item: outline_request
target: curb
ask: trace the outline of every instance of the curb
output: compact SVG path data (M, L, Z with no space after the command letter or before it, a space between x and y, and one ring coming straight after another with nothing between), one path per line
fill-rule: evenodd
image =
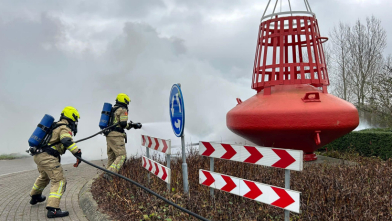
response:
M79 204L85 215L88 220L93 221L111 221L110 217L109 216L98 211L98 205L94 199L91 192L91 186L93 182L97 177L96 177L87 182L82 188L79 193Z

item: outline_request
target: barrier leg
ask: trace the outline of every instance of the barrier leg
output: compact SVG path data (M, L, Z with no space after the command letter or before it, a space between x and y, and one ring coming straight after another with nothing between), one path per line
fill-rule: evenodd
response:
M146 147L146 154L147 158L151 159L150 158L149 149L150 148ZM148 183L150 183L150 173L149 171L147 177L148 175Z
M214 158L210 157L210 171L213 172L214 172ZM210 186L210 196L213 197L214 197L214 188L211 188Z
M290 170L286 169L285 170L285 187L286 189L290 189ZM285 217L284 220L286 221L290 221L290 211L286 210L284 210Z
M171 161L170 157L171 159L170 154L167 154L166 156L167 166L170 170L170 159ZM167 188L170 193L170 179L168 184L167 182Z

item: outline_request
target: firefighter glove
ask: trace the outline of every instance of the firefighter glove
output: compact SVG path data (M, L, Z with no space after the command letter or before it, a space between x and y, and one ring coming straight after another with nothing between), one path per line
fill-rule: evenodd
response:
M133 121L132 123L131 119L126 127L127 130L130 130L133 126L132 127L133 123Z
M77 153L74 154L75 157L78 157L77 160L77 161L74 165L74 167L78 167L81 162L82 162L79 158L81 158L82 154L80 148Z

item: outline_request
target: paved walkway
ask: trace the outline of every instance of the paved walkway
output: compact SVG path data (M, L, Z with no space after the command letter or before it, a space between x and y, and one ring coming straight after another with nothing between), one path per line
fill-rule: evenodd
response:
M37 170L33 170L14 173L10 174L0 175L0 221L5 221L12 220L19 221L26 220L30 221L53 220L53 219L47 219L46 216L47 210L45 209L46 205L46 201L32 206L29 204L30 198L29 194L34 183L39 174ZM83 163L77 168L74 168L72 164L64 165L63 164L64 174L67 180L67 184L66 191L61 200L60 208L71 212L69 217L54 219L68 221L71 220L75 221L79 220L87 221L79 205L78 194L85 183L100 173L97 169ZM48 196L50 185L50 183L45 189L43 195ZM99 160L92 161L92 163L102 166L103 162ZM30 168L36 168L35 163L33 167Z

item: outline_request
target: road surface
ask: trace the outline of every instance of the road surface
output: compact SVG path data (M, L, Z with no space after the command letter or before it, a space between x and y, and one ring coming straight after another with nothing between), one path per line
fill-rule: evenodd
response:
M20 221L24 220L29 221L54 220L46 218L46 202L40 203L33 206L29 204L30 198L29 194L34 183L39 174L32 157L13 160L0 160L0 221L15 220ZM83 163L77 168L75 168L70 164L63 165L64 173L67 180L66 192L63 195L60 206L61 209L69 211L71 215L68 217L55 219L55 220L74 221L87 221L79 205L78 194L85 183L96 176L100 172L96 169ZM104 161L96 160L91 162L102 167ZM46 188L43 193L45 196L49 195L50 183Z

